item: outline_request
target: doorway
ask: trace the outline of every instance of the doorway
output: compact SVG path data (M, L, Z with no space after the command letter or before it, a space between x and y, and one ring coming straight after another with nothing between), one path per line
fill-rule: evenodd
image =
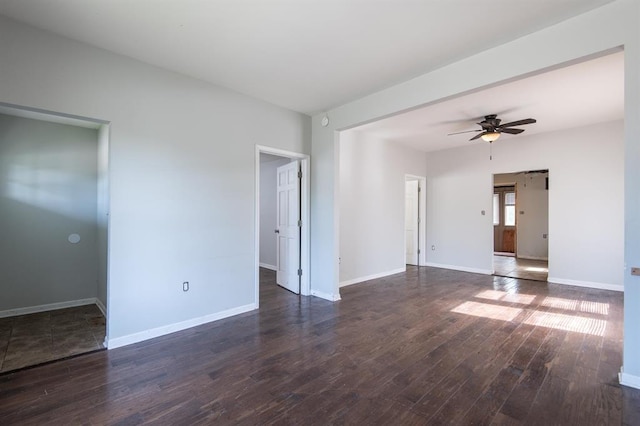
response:
M494 175L493 206L493 259L494 275L541 281L547 281L548 275L548 238L549 208L548 194L549 188L549 171L546 169Z
M255 232L256 262L255 287L256 307L259 307L261 284L273 283L294 293L310 295L309 272L309 182L308 176L309 157L303 154L261 146L256 146Z
M0 103L0 209L3 213L0 228L3 233L0 289L3 294L0 307L0 372L7 372L93 351L105 349L107 340L108 262L108 158L109 126L107 122Z
M424 221L426 209L426 198L424 190L426 183L426 177L411 175L405 175L405 234L405 264L409 265L422 266L426 265L425 250L424 251L426 222Z

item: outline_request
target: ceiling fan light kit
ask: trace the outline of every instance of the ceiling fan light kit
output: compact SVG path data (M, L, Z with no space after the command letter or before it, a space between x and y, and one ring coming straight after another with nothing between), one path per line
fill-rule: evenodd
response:
M498 132L487 132L480 135L481 139L485 141L490 143L496 140L500 137L500 133Z
M530 118L524 119L501 124L501 119L497 118L496 113L491 115L486 115L483 121L476 123L481 126L481 129L450 133L449 136L463 133L480 132L480 133L471 138L470 141L476 140L480 138L484 141L491 143L499 138L502 133L513 134L515 135L524 132L524 129L513 128L513 126L518 126L536 123L536 119Z

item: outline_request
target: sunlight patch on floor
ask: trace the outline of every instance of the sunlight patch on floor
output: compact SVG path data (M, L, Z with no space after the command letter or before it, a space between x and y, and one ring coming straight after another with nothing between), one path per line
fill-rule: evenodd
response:
M552 297L549 296L545 298L541 304L541 306L559 309L584 312L605 315L609 315L609 304L607 303L584 301Z
M606 325L606 320L583 317L579 316L545 312L534 312L531 316L524 321L524 323L536 326L539 326L580 333L598 336L603 336Z
M543 272L548 273L548 269L547 268L539 267L525 267L524 269L525 271L536 272Z
M518 293L507 293L503 299L500 300L507 302L512 302L522 304L530 304L534 301L536 297L535 295L531 295Z
M506 293L501 291L493 290L486 290L477 294L475 297L492 300L500 300Z
M467 301L452 309L452 312L476 316L486 318L507 321L513 321L523 310L519 308L515 308L489 304L469 301Z
M605 316L609 315L609 304L605 303L570 299L546 296L540 305L542 307L566 311L568 313L559 313L540 311L535 311L523 322L526 324L599 336L603 336L607 323L606 319L592 318L574 315L575 312L580 312ZM512 307L490 303L496 301L530 305L537 296L517 293L508 293L496 290L485 290L475 295L476 298L485 299L487 302L465 301L450 311L452 312L497 320L512 321L520 314L525 312L524 308Z
M518 293L509 293L501 291L493 290L486 290L477 294L475 297L492 300L510 302L524 304L531 304L535 299L536 295L530 295Z

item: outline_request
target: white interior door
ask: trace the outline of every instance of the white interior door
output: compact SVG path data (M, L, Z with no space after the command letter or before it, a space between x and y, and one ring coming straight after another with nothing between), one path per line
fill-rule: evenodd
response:
M277 275L276 279L277 284L299 295L299 285L300 279L298 273L300 266L300 191L299 162L295 160L288 164L277 168Z
M418 184L417 180L405 181L405 235L406 253L405 264L416 265L418 264L418 205L419 199Z

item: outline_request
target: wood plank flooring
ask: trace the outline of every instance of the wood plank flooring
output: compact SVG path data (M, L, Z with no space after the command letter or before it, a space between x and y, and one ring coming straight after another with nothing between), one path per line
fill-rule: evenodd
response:
M0 380L0 424L274 424L422 425L427 424L640 425L640 390L620 386L616 379L621 363L623 294L423 267L410 267L407 272L341 289L343 300L333 303L317 298L299 297L275 286L272 272L263 270L259 310L126 347L92 354L2 376Z

